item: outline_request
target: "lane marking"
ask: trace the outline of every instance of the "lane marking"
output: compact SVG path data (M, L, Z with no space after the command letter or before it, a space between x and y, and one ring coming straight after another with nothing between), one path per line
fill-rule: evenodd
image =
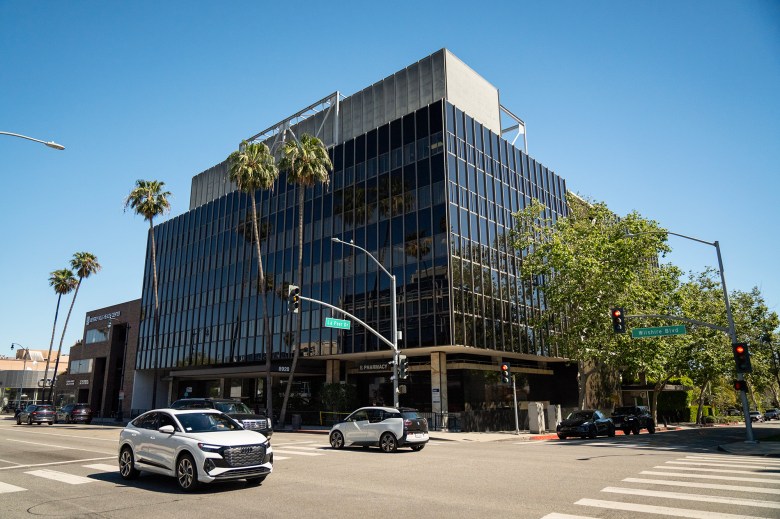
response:
M83 467L102 471L107 472L118 472L119 470L118 465L102 464L90 464L88 465L83 465Z
M304 446L288 445L283 448L292 449L304 451L317 451L322 450L326 448L326 446ZM274 451L277 452L277 446L274 446ZM328 445L327 448L331 448Z
M682 481L663 480L636 478L624 478L623 482L642 483L646 483L658 485L663 485L679 487L694 488L700 488L735 491L749 492L771 494L776 495L780 495L780 489L775 489L760 487L754 487L705 483L688 482Z
M22 491L28 490L27 489L13 485L1 482L0 483L0 494L4 493L8 493Z
M730 476L725 476L701 474L674 473L654 471L641 471L640 474L665 476L690 478L699 479L722 480L731 481L754 482L762 483L779 484L780 481L771 479Z
M540 519L596 519L589 516L574 515L570 514L556 513L551 513L547 515Z
M46 444L35 442L26 441L24 440L9 439L5 441L10 441L32 445L59 449L66 450L76 450L94 452L102 454L111 454L108 452L96 451L90 448L85 448L71 447L58 445Z
M293 450L289 450L279 449L274 446L274 453L280 453L290 455L314 456L321 456L324 454L318 453L306 452ZM276 455L275 458L276 460Z
M25 429L25 435L34 435L49 436L62 437L71 439L76 438L90 440L104 441L111 442L118 442L118 433L116 438L100 438L92 436L88 436L65 434L52 433L36 431L29 429ZM117 433L121 431L120 428Z
M53 462L36 464L22 464L10 467L4 467L0 468L0 471L19 469L48 466L60 465L64 465L76 463L80 463L92 461L98 461L112 459L112 460L117 458L114 456L110 456L108 457L92 458L76 460Z
M652 497L690 501L727 504L731 505L748 506L766 508L780 509L780 502L775 502L763 500L725 497L710 495L693 494L664 491L660 491L640 489L634 489L618 487L605 487L601 492L613 493L627 495Z
M724 513L650 505L628 503L612 501L592 499L581 499L574 504L600 508L661 515L669 517L682 517L694 519L776 519L772 517L740 515Z
M94 482L94 480L88 478L51 470L45 469L41 470L37 470L24 473L31 475L74 485Z

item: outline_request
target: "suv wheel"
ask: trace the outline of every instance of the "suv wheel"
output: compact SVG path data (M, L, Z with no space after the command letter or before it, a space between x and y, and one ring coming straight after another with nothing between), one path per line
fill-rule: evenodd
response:
M397 451L397 443L396 439L392 433L386 432L380 438L380 447L382 451L388 453Z
M591 425L588 431L588 438L593 439L597 437L597 429L595 425Z
M654 434L655 432L655 425L651 423L651 424L648 425L647 429L649 434Z
M610 425L610 426L607 433L608 437L614 437L616 432L614 425Z
M124 447L121 452L119 458L119 468L120 474L123 479L129 480L137 478L140 473L134 466L134 457L130 447Z
M640 434L641 428L638 423L633 428L632 430L633 434L638 435Z
M343 434L339 431L334 431L330 437L330 444L333 449L342 449L344 446L344 438Z
M181 489L187 492L191 491L197 488L199 483L195 463L191 455L186 453L179 457L176 467L176 475L177 481Z
M623 434L627 436L630 435L631 431L631 429L627 427L624 427L622 430Z

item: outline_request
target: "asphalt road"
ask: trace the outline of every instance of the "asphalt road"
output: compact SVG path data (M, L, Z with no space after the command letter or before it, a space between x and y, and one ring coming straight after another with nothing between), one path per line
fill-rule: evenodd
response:
M325 434L278 433L274 434L275 470L260 487L246 487L241 481L208 486L191 495L180 492L173 478L145 474L130 483L122 481L115 466L119 428L91 425L17 426L13 420L0 418L0 517L116 518L161 517L331 517L477 517L569 519L576 517L608 518L695 517L710 519L732 519L738 517L780 518L780 459L744 458L719 452L716 445L744 439L743 428L713 428L590 440L521 441L511 438L493 442L433 441L420 453L404 449L389 455L374 449L330 450ZM780 433L780 423L757 425L757 436Z

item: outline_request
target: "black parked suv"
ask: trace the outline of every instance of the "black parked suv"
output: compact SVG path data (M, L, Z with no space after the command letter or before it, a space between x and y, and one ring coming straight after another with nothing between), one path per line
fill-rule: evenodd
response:
M78 422L82 422L86 424L90 424L93 418L93 414L90 405L86 403L70 403L57 410L55 417L55 423L63 422L68 424Z
M243 425L244 429L253 430L261 433L270 439L273 433L271 421L264 413L259 414L253 413L251 409L245 404L239 400L212 398L184 398L173 402L169 407L173 409L216 409L226 414Z
M632 432L637 436L642 429L646 429L651 434L655 434L655 423L648 406L625 406L615 408L611 417L616 429L621 429L626 436Z

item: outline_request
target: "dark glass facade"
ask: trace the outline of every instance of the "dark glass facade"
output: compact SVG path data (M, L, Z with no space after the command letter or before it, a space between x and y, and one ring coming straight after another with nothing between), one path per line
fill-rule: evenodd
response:
M565 181L449 103L439 101L330 149L334 169L329 187L309 188L305 194L303 295L344 308L388 337L390 328L390 280L368 257L355 249L330 241L334 236L368 249L397 278L399 327L402 332L401 348L457 345L554 357L542 334L527 328L525 317L543 304L531 281L521 275L521 260L506 242L513 214L535 198L544 202L552 219L566 214ZM155 227L160 301L159 368L173 368L257 362L264 359L263 322L258 298L256 253L251 237L249 196L235 191ZM282 172L273 191L257 193L263 235L263 261L269 289L264 295L272 320L275 359L291 356L292 320L287 312L286 289L297 269L295 189ZM322 326L330 309L303 302L302 356L357 353L387 348L359 325L346 332ZM143 296L144 315L136 369L153 368L153 300L151 263L148 259Z

